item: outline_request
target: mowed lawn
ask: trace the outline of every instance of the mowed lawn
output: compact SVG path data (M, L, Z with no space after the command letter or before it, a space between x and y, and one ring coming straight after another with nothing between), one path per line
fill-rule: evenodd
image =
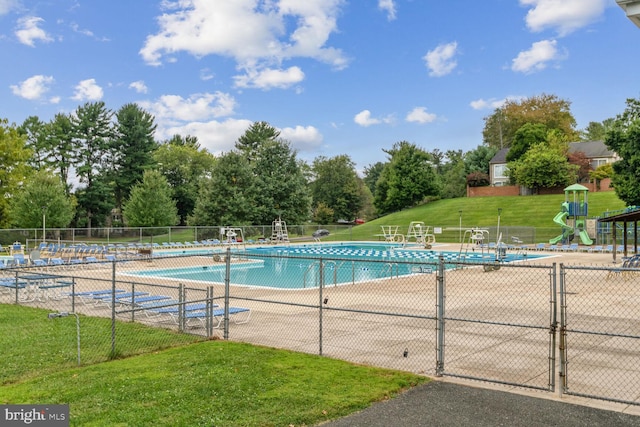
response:
M46 311L10 305L0 305L0 343L3 349L3 364L19 362L23 369L13 368L10 375L5 374L0 389L0 404L70 404L71 425L95 426L307 426L344 416L367 407L373 403L391 398L409 388L425 382L429 379L409 373L355 365L329 358L219 340L197 341L192 337L132 324L117 325L119 329L130 327L128 339L119 353L134 354L133 348L141 345L148 353L76 367L75 358L75 318L47 319ZM92 347L98 340L83 340L82 354L100 351ZM97 321L92 318L80 317L81 325ZM156 336L157 346L149 345L148 335ZM54 335L55 339L45 340L46 335ZM157 340L159 334L164 334L163 340ZM5 321L13 315L13 322Z

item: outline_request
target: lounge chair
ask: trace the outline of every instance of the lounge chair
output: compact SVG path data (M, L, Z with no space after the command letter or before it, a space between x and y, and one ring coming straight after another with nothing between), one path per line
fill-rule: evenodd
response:
M102 289L100 290L87 291L71 293L65 294L68 296L74 298L79 298L85 305L91 302L95 303L96 298L99 297L111 296L113 289ZM115 289L116 294L122 294L126 292L121 289Z
M117 298L119 304L128 305L142 306L146 303L163 301L164 302L171 299L171 297L164 295L145 295L147 296L129 297L121 298Z
M14 253L13 256L13 265L19 267L26 266L28 263L23 253Z
M39 259L32 259L31 262L34 267L45 267L49 264L47 262L42 259L38 258Z
M119 293L115 294L115 298L111 292L107 295L98 295L93 297L96 306L107 305L105 306L111 307L111 304L114 299L116 304L127 303L126 301L130 301L140 297L148 296L150 292L137 291L133 292L129 292ZM130 305L131 301L127 304Z
M215 308L208 316L206 311L188 311L184 313L188 325L191 326L191 321L194 320L198 321L203 327L206 327L207 318L211 317L213 323L213 327L217 329L223 324L225 311L224 308ZM249 322L251 315L251 311L249 308L239 307L229 307L229 318L236 324L243 324Z

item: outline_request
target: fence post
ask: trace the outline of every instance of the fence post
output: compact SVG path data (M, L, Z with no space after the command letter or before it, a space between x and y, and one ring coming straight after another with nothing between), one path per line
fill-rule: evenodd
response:
M231 249L232 248L228 247L226 253L225 285L224 308L224 327L223 338L228 341L229 335L229 316L230 282L231 254Z
M111 316L111 353L112 357L116 357L116 321L115 308L116 286L116 264L114 261L112 264L112 284L111 307L112 311Z
M567 349L566 344L566 288L565 277L566 273L563 264L560 264L560 284L559 288L560 308L559 346L560 359L558 393L561 397L567 386L567 377L566 373L567 363L566 353Z
M549 362L549 369L550 373L549 378L549 385L550 391L554 391L556 384L556 346L557 338L556 333L558 324L557 319L557 276L556 263L553 263L550 273L550 327L549 331L550 337Z
M213 301L214 293L213 286L209 286L207 289L207 293L206 310L207 314L206 319L206 332L208 337L211 338L213 335Z
M186 319L185 318L185 313L186 291L184 285L181 283L179 283L178 297L179 301L178 310L178 326L180 332L184 332L185 328Z
M76 295L75 280L75 276L72 276L71 283L71 304L72 312L75 312Z
M442 376L444 371L444 353L445 331L445 276L444 278L445 270L444 256L439 255L438 270L436 279L437 283L437 303L436 326L437 335L436 342L436 363L435 376Z
M319 355L322 356L323 354L323 296L324 274L324 266L322 257L320 257L319 262L319 323Z

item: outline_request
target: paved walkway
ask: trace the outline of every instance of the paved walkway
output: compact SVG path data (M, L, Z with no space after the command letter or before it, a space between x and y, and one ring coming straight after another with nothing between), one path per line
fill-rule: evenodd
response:
M633 427L640 427L640 415L570 403L556 399L550 399L492 389L482 388L440 381L434 381L415 388L391 400L375 404L363 411L329 423L322 424L323 427L362 427L469 426L479 427L488 426L527 427L535 426L590 427ZM635 413L640 414L640 408L633 408Z

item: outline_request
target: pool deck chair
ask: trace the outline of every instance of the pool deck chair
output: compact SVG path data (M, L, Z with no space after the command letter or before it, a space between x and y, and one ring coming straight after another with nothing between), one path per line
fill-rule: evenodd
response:
M79 298L82 303L86 305L90 303L95 303L97 297L111 296L112 292L112 289L100 289L102 290L87 291L70 293L66 295L73 298ZM122 294L126 292L121 289L115 289L116 294Z
M132 298L144 297L149 295L149 292L138 291L132 292L116 293L114 298L113 294L110 293L106 295L99 295L94 297L95 306L107 305L105 306L110 307L112 302L114 299L116 304L122 304L124 301L125 305L127 300L132 300Z
M156 302L163 302L167 301L171 299L171 297L164 295L143 295L145 296L131 297L117 298L117 302L123 305L128 305L142 306L147 303Z
M181 303L179 301L172 300L168 301L158 301L142 304L140 307L144 308L145 313L147 317L156 318L162 316L167 321L178 323L180 307ZM184 304L184 312L202 311L206 310L207 306L206 302L199 302L197 303L190 303ZM213 304L212 308L218 308L218 304Z
M229 307L229 318L236 324L243 324L249 322L251 315L251 311L249 308L239 307ZM207 315L207 311L189 311L184 313L187 320L187 325L192 326L192 320L198 321L203 327L206 327ZM216 308L211 313L211 317L213 321L213 327L217 329L223 326L224 316L224 308Z

